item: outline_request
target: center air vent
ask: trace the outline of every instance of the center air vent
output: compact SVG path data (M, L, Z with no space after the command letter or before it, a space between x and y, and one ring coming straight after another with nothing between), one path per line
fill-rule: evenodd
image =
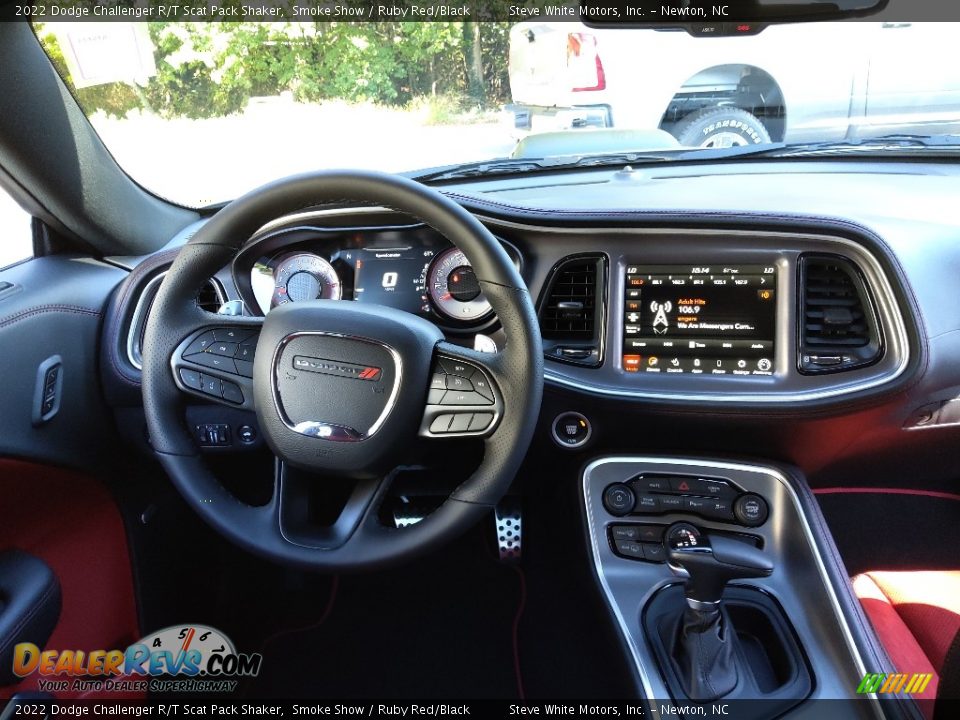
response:
M864 366L877 361L882 353L881 335L869 290L858 268L849 260L836 256L802 256L800 264L800 300L802 319L799 331L799 365L801 372L810 373L836 372Z
M166 272L162 272L151 279L144 287L134 311L127 337L127 356L131 364L138 370L142 369L142 344L146 322L149 312ZM196 303L199 308L215 314L226 299L217 280L211 279L202 286L196 297Z
M557 264L550 273L539 307L538 315L546 358L590 366L599 366L602 361L602 344L604 313L605 265L603 255L578 255L568 257Z

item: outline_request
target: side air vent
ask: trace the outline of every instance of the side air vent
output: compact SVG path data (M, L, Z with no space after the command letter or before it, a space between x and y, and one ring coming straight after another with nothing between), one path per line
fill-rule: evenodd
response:
M223 295L215 281L211 280L204 284L198 293L196 301L198 307L208 312L217 313L220 307L223 303Z
M149 312L161 283L166 273L164 272L154 277L145 285L135 308L127 336L127 357L131 364L138 370L142 369L142 345L146 322ZM226 299L216 279L206 281L199 291L196 298L197 307L215 314Z
M605 257L597 255L578 255L568 257L557 264L550 273L541 299L538 314L546 358L587 366L599 366L602 361L602 347L606 274Z
M838 372L868 365L878 361L882 354L882 338L870 291L860 271L850 260L837 256L809 256L800 257L800 305L802 316L799 332L799 369L805 373Z

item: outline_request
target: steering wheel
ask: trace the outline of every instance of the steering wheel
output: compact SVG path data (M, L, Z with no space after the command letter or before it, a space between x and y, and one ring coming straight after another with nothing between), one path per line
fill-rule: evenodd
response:
M218 211L181 250L161 285L150 310L143 342L142 392L150 441L156 456L185 500L210 526L237 545L280 563L318 571L369 568L400 562L454 538L481 518L506 492L528 448L538 418L543 384L542 346L533 303L519 272L491 233L459 205L430 188L399 176L367 171L325 171L294 176L256 189ZM496 353L482 353L447 342L438 327L423 318L384 306L328 300L288 303L272 310L265 319L214 315L195 306L197 289L234 257L248 238L269 221L304 208L344 199L389 207L422 220L464 252L505 332L507 344ZM183 405L188 396L197 396L236 408L255 410L261 432L283 467L293 466L309 473L278 472L269 504L249 506L223 487L209 470L184 422ZM409 528L388 528L378 521L378 508L389 484L390 470L398 466L418 435L442 443L453 437L482 437L485 449L479 466L433 513ZM309 523L305 483L323 483L332 476L351 479L353 489L336 522L322 528Z

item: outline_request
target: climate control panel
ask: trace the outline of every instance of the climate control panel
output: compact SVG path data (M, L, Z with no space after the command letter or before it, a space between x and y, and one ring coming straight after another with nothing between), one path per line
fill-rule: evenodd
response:
M759 527L765 523L769 515L769 505L761 495L744 491L729 480L721 478L709 478L683 475L641 474L625 482L612 483L606 487L603 493L603 505L610 514L620 517L631 515L654 515L672 513L689 514L708 519L751 527Z

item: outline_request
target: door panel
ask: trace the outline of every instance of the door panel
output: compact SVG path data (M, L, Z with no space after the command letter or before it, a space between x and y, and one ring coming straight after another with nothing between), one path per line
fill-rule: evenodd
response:
M125 275L125 271L87 258L71 256L53 256L29 260L0 272L0 282L12 285L0 291L0 422L0 455L31 458L50 463L75 467L94 467L103 463L115 441L113 425L104 405L98 379L97 353L102 315L107 297ZM38 375L41 365L57 356L61 365L55 411L46 413L47 421L37 421L42 408L44 389Z

